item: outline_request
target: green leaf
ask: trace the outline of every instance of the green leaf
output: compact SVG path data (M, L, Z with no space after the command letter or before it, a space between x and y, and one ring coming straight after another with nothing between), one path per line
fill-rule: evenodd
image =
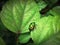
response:
M13 4L12 4L12 1L10 1L4 5L2 12L1 13L2 16L1 16L1 19L4 25L10 30L14 32L17 33L17 30L19 30L21 22L20 20L21 20L20 18L22 18L22 17L20 17L21 15L19 15L19 12L21 12L21 11L18 11L19 9L18 10L15 10L17 7L16 7L17 2L16 1L15 2L13 2ZM15 3L16 2L16 3ZM18 6L19 6L19 5ZM20 8L20 7L19 8Z
M0 30L4 30L5 28L2 22L1 23L1 18L0 21Z
M0 36L0 45L5 45L5 43Z
M47 5L44 1L40 0L39 1L37 4L39 6L40 10L41 10L47 6Z
M59 15L60 18L60 6L57 6L51 10L50 11L51 14L55 15Z
M60 45L60 32L57 32L59 33L55 34L47 40L42 43L41 45Z
M1 23L1 18L0 21L0 37L4 36L3 35L2 33L5 29L6 31L6 29L2 22Z
M3 7L3 9L1 13L2 17L1 15L1 19L4 25L11 31L16 33L20 32L21 33L29 32L27 25L28 23L35 15L39 15L39 8L33 0L17 0L19 1L16 0L14 1L10 1L6 3ZM39 16L36 17L38 18ZM38 14L36 14L36 13L37 13Z
M25 33L27 34L21 34L18 39L20 43L27 43L30 39L30 33Z
M54 34L59 32L60 30L60 14L59 16L57 12L55 12L56 14L56 16L53 12L55 11L51 10L53 14L52 15L54 16L51 16L50 13L48 15L50 16L44 17L43 16L40 20L36 21L36 26L35 30L31 32L31 35L32 39L35 43L39 43L43 42L43 41L48 39L48 38Z

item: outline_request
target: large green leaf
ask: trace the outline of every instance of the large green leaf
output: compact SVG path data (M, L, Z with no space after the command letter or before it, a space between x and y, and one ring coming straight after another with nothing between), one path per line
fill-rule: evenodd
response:
M5 45L5 43L0 36L0 45Z
M47 40L50 36L52 36L53 34L58 33L60 31L60 18L59 18L60 17L60 14L57 13L57 11L50 10L52 11L52 13L49 13L49 16L41 18L40 20L36 22L36 29L34 31L31 32L31 37L32 37L32 39L35 43L39 43L45 40ZM50 14L52 14L53 16L50 15ZM55 10L59 8L57 8ZM53 12L55 12L54 14ZM53 13L53 14L52 13Z
M5 4L1 13L2 16L1 16L1 19L5 26L12 31L17 33L17 30L20 30L21 20L20 18L22 18L22 15L18 14L23 11L20 11L19 9L20 9L20 7L19 8L18 10L14 10L18 8L18 6L21 6L16 4L18 4L17 1L13 2L13 1L10 1ZM16 3L15 3L16 2ZM19 11L18 11L19 10Z
M10 1L6 3L3 7L3 9L1 13L2 17L1 15L1 19L4 25L11 31L17 33L20 31L20 33L29 32L28 27L26 26L28 23L33 17L34 16L36 15L37 16L36 19L38 19L38 17L40 17L39 13L39 8L33 0L17 0L19 1L16 0L14 1ZM38 16L38 15L39 15L39 16Z
M34 22L40 19L41 15L40 16L39 10L40 10L44 7L45 7L46 4L44 4L42 5L43 2L41 2L42 7L40 7L32 0L31 0L27 2L24 15L23 18L22 24L21 27L22 30L21 33L26 33L28 29L29 32L29 27L30 23ZM23 30L23 28L24 28L24 29Z

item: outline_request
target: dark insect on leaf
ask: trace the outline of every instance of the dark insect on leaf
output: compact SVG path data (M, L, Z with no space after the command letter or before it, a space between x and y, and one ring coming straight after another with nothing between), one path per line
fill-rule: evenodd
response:
M29 26L29 30L31 31L35 29L35 22L32 22Z

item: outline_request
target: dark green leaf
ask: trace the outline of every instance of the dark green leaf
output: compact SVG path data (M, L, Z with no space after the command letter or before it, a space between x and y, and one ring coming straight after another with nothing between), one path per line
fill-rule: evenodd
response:
M59 33L55 34L47 40L42 43L41 45L60 45L60 32L57 32Z
M6 29L1 20L0 18L0 30L2 30Z
M52 5L58 1L59 0L44 0L47 4Z
M2 39L1 37L0 39L0 45L5 45L5 43Z

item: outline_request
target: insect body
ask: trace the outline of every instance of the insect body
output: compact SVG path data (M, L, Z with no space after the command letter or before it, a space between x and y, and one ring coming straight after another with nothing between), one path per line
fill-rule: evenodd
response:
M35 29L35 22L31 22L33 23L30 23L29 28L30 31Z

